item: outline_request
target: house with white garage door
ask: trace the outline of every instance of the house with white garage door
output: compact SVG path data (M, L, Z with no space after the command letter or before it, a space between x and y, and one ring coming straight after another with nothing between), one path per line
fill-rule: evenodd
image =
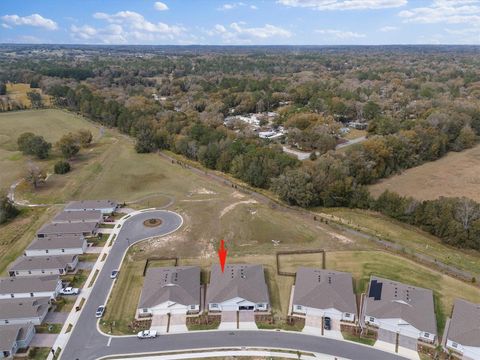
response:
M86 239L82 236L77 236L65 235L63 236L56 236L41 238L42 239L36 238L28 247L24 253L25 256L66 255L82 255L86 250L88 245Z
M58 276L54 275L47 275L49 276L31 277L33 276L16 277L0 278L0 299L46 297L52 299L52 300L56 298L62 288L62 281Z
M29 345L35 333L35 329L33 324L25 324L23 325L9 325L0 327L0 359L5 358L10 359L16 354L19 349L27 348Z
M267 311L270 309L268 288L265 279L264 269L263 265L239 264L226 265L223 273L220 267L217 263L211 267L210 281L207 290L207 298L208 310L212 312L231 311Z
M434 309L433 294L431 290L413 286L390 280L372 276L368 288L367 293L364 298L362 315L366 324L400 336L422 341L432 343L436 340L437 332L436 319Z
M42 323L46 316L50 307L50 298L22 298L20 299L4 299L0 300L0 326L11 324L26 324L30 323L35 325L39 325Z
M480 359L480 305L463 300L457 299L455 301L452 315L446 335L446 348L462 355L464 359Z
M301 267L297 270L293 294L292 309L293 314L321 316L327 317L338 320L351 322L355 321L357 311L356 298L353 289L353 282L351 274L343 272L313 268Z
M70 271L74 271L78 263L78 255L52 255L50 256L38 256L32 257L22 256L18 258L12 263L8 269L9 276L32 276L55 275L63 275Z
M201 295L200 286L200 268L193 266L182 266L178 267L171 267L149 268L146 273L137 311L137 318L156 315L198 313L200 310L200 299Z

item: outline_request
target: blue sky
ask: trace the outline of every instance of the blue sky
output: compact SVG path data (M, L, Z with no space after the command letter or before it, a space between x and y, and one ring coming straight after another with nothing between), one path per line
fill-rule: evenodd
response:
M166 0L160 1L138 0L1 0L0 11L0 43L66 43L89 44L180 44L247 45L280 44L303 45L356 44L480 44L480 0L256 0L230 1L208 0Z

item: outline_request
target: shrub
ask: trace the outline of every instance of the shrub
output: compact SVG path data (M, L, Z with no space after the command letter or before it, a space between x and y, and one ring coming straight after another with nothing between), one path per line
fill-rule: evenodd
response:
M68 173L71 169L69 162L65 161L59 161L55 164L54 169L55 174L63 174Z

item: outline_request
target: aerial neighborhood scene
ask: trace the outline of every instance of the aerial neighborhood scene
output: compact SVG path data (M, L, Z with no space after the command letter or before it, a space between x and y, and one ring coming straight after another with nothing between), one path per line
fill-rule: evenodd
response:
M147 0L141 1L119 0L2 0L0 7L0 359L29 360L172 360L187 359L198 360L480 360L480 0Z

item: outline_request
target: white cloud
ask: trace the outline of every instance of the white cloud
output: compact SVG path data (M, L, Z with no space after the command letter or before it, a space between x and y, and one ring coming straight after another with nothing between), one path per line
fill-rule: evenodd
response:
M285 6L309 8L317 10L356 10L379 9L400 7L407 4L407 0L277 0L277 2Z
M403 18L405 23L415 23L432 24L437 23L460 24L471 24L480 25L480 0L434 0L429 6L413 8L408 10L400 11L399 16Z
M354 39L365 38L366 36L365 34L357 33L358 32L344 31L332 29L319 29L314 32L326 36L330 38L345 40L348 39Z
M158 1L156 3L155 1L154 7L156 10L161 11L165 11L169 9L167 5L165 3Z
M259 8L255 5L249 5L243 2L235 2L233 3L226 3L219 7L217 10L222 11L226 11L231 10L242 7L247 7L253 10L257 10Z
M54 30L58 29L57 23L51 19L45 18L38 14L34 14L27 16L22 17L18 15L14 14L15 15L6 15L2 16L2 19L7 26L22 26L24 25L29 26L40 27L44 28L48 30Z
M92 15L96 20L102 20L106 22L105 26L95 27L91 25L86 25L80 26L72 25L70 28L72 38L78 41L89 43L124 44L132 43L139 44L156 43L160 42L165 43L188 43L192 41L194 35L187 35L185 27L178 25L170 25L162 22L154 23L149 21L141 14L131 11L121 11L114 14L110 14L99 12Z
M385 26L378 29L382 32L390 32L398 30L398 27L392 26Z
M273 38L289 38L293 35L289 30L273 25L269 24L259 27L247 27L244 22L233 22L227 27L219 24L215 25L213 29L206 33L211 36L219 35L225 43L233 44L238 43L251 43L255 40L265 40Z

